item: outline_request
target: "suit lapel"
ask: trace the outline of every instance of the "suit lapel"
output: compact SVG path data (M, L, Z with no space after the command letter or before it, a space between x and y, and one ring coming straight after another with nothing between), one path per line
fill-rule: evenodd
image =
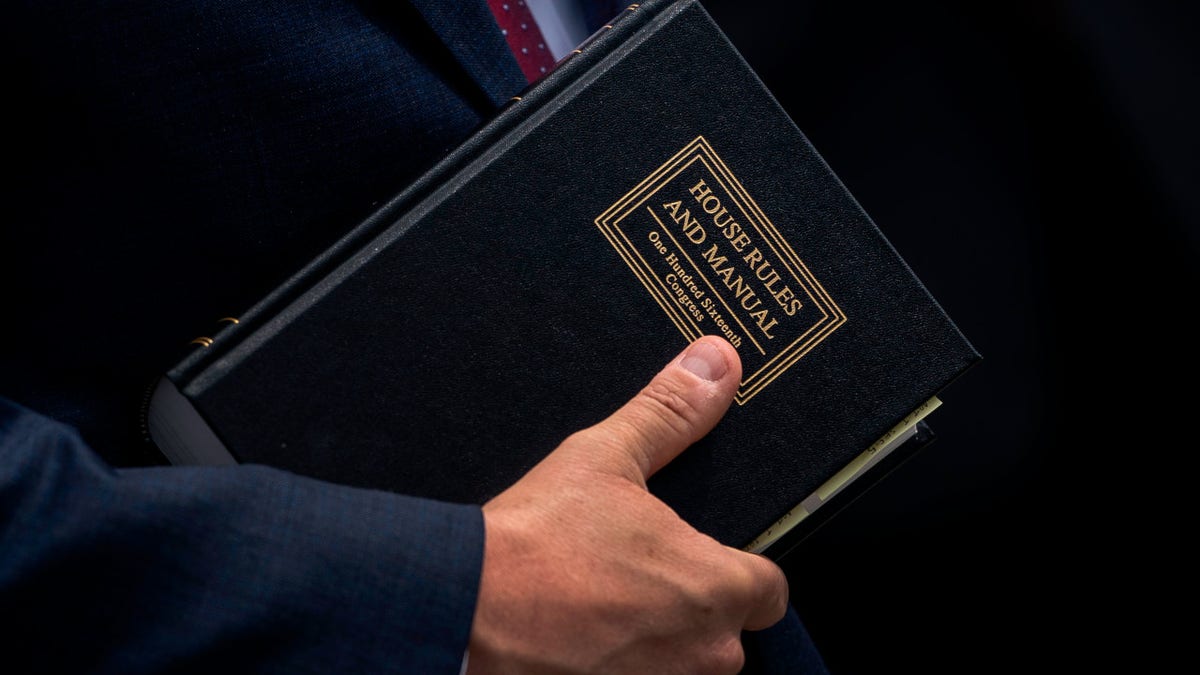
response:
M451 52L465 71L487 96L497 108L528 84L484 0L410 0L412 4Z

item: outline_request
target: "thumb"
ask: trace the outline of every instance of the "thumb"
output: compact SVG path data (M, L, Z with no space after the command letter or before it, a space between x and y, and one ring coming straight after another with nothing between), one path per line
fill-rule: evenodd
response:
M661 371L631 400L601 423L577 433L559 448L571 454L574 448L586 449L593 468L625 476L644 485L645 480L710 431L729 408L740 381L741 363L735 348L721 337L704 336L693 342Z

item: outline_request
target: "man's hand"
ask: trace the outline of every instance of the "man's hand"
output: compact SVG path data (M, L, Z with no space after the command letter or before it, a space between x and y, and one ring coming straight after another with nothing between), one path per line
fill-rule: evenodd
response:
M545 672L612 673L737 673L744 664L740 631L766 628L784 617L789 591L784 573L766 558L727 547L693 529L646 489L646 479L711 430L730 406L742 372L735 348L720 338L704 336L681 353L633 399L605 421L572 435L518 482L484 506L486 541L480 593L469 646L470 674Z

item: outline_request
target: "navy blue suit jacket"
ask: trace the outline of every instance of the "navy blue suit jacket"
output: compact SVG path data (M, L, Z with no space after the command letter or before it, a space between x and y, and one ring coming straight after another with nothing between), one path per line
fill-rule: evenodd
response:
M21 137L11 162L23 171L9 194L16 215L0 237L0 264L8 316L21 319L0 337L0 610L18 626L0 633L4 654L44 671L148 672L186 670L457 673L467 643L482 559L484 533L480 509L332 485L263 467L212 469L167 467L141 436L138 409L148 384L218 318L242 310L457 144L526 83L483 1L174 0L169 2L22 3L4 29L4 48ZM751 668L788 672L820 662L794 613L773 630L747 637Z

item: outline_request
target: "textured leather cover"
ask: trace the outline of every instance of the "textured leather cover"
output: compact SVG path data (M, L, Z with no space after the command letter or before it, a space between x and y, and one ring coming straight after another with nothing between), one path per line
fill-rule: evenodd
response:
M979 356L696 1L645 4L602 31L426 176L299 274L168 374L239 461L273 465L327 480L458 502L482 502L510 485L570 433L600 420L631 397L694 336L723 333L738 345L747 374L737 402L713 432L650 480L650 488L695 526L729 545L744 546L912 411L964 373Z

